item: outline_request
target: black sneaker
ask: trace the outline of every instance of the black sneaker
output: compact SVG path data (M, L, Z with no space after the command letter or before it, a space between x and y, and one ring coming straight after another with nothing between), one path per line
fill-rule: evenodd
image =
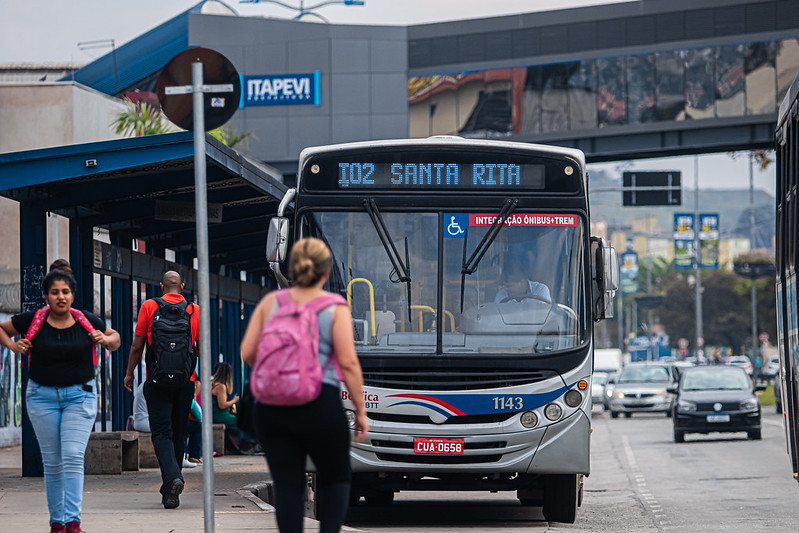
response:
M178 478L176 478L170 482L165 486L164 493L162 497L162 503L165 508L170 509L177 508L180 503L179 496L182 492L184 488L184 481Z

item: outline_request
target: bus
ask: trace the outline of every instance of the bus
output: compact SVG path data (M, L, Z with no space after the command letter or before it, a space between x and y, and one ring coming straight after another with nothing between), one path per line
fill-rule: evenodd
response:
M777 331L780 365L778 376L779 393L785 422L786 442L791 461L794 478L799 482L799 310L797 302L797 247L799 220L799 209L797 205L797 178L799 174L799 77L796 78L780 106L775 139L777 166L776 193L776 289Z
M296 187L287 192L269 226L266 256L281 286L288 284L280 268L291 240L314 236L326 242L335 262L326 289L344 295L351 308L357 352L364 372L364 396L371 428L367 440L351 447L353 505L363 496L367 505L388 505L401 490L455 490L514 491L523 505L541 506L547 520L574 523L581 500L583 477L590 473L592 340L593 322L611 316L619 274L615 250L602 237L591 237L584 154L578 150L521 143L433 136L422 140L386 140L307 148L301 152ZM354 414L345 389L341 395L351 420Z

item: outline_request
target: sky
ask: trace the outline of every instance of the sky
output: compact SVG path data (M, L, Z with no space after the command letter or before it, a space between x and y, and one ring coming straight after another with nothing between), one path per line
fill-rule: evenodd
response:
M109 51L111 38L118 47L196 4L200 0L0 0L0 63L37 62L68 62L87 63ZM365 0L364 6L327 5L316 10L332 23L404 25L498 16L539 11L616 3L625 0ZM699 185L701 189L749 188L749 172L745 155L734 159L725 154L699 156ZM684 185L694 188L694 157L641 160L628 164L612 163L595 166L620 174L621 170L681 170ZM298 12L272 3L240 3L236 0L229 0L227 4L244 16L258 16L278 18L294 18ZM772 164L767 171L754 171L754 187L774 194L775 171ZM325 0L280 0L288 5L311 7ZM78 44L93 41L106 41L98 47L86 49Z

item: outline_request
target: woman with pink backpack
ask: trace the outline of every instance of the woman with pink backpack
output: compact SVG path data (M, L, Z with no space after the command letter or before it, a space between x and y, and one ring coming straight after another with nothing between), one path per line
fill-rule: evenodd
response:
M355 349L352 318L349 309L341 296L328 293L322 288L329 277L333 263L330 251L323 241L312 237L297 241L292 249L289 264L293 288L269 293L257 305L241 343L242 360L254 368L250 380L252 392L256 400L254 415L256 433L264 451L274 483L277 521L281 533L300 533L303 527L306 461L309 456L317 469L317 515L322 533L339 532L348 509L351 474L349 453L350 437L347 419L341 403L340 383L336 370L337 366L355 406L354 439L363 443L369 431L362 391L363 381L361 369Z
M77 283L69 271L55 268L46 275L43 282L44 299L47 305L37 311L16 314L10 320L0 323L0 345L19 353L29 352L23 363L29 366L29 378L26 391L26 408L39 444L44 468L44 480L50 517L51 533L81 533L80 518L82 507L84 475L84 455L97 412L97 393L95 381L96 344L112 352L120 346L120 336L114 329L107 327L104 320L89 312L72 308ZM11 340L16 335L23 335L18 341Z

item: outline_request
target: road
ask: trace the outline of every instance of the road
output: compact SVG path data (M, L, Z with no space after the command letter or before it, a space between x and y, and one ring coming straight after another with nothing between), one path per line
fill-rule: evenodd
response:
M392 507L368 508L363 502L350 510L346 524L356 530L386 533L440 532L600 532L705 532L744 531L799 532L799 486L792 478L785 448L781 417L769 406L763 413L763 441L749 441L744 434L687 435L685 443L677 444L672 441L671 420L661 415L635 415L631 418L610 419L607 413L594 412L592 443L592 475L586 479L584 499L575 524L548 523L543 518L540 508L521 508L513 493L428 492L404 492L398 494Z

